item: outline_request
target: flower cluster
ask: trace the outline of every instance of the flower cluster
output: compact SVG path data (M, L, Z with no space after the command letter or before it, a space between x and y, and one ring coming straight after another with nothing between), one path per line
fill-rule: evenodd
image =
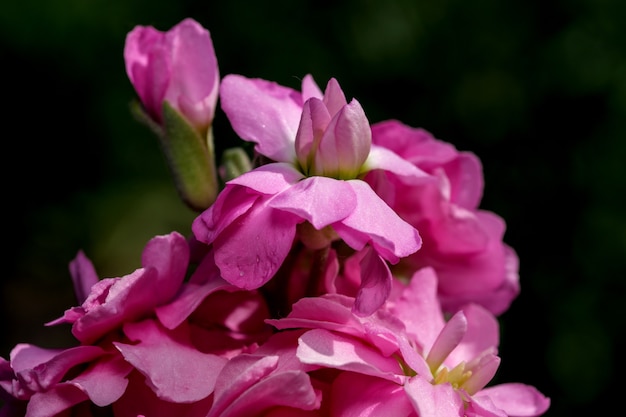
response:
M139 98L135 113L157 133L182 200L198 214L187 237L176 231L152 238L144 247L139 268L123 277L101 278L82 250L69 264L78 303L46 325L68 325L77 342L72 348L52 349L23 343L13 347L8 359L0 358L0 415L36 417L113 415L123 417L197 416L216 417L357 416L458 417L541 416L551 401L534 387L521 383L490 384L500 364L498 319L520 292L516 252L502 241L506 223L497 215L479 208L483 189L482 166L477 156L433 137L429 132L392 120L371 124L359 101L347 98L336 78L321 86L307 73L298 89L235 74L220 77L210 33L193 19L186 19L165 33L148 26L137 26L127 35L124 53L127 74ZM218 100L236 135L254 146L247 152L235 144L216 160L212 125Z

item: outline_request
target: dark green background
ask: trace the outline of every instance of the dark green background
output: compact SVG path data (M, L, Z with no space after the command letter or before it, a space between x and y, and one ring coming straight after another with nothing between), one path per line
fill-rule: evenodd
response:
M177 230L187 234L193 214L178 200L155 137L131 117L128 106L135 94L125 74L122 52L125 36L136 25L151 25L165 31L186 17L193 17L211 31L222 75L232 73L264 78L297 88L301 77L310 72L321 85L336 76L347 96L360 100L371 122L394 118L413 126L423 127L462 150L474 151L483 161L486 186L482 207L500 214L508 223L505 240L519 252L522 293L502 318L501 364L497 382L519 381L534 385L554 401L548 416L594 415L600 403L615 404L623 395L626 256L626 3L620 0L528 1L464 0L325 1L224 2L143 0L35 0L28 2L4 2L0 16L0 46L3 86L2 127L3 229L0 355L6 357L14 344L25 341L52 348L72 343L67 327L46 328L42 325L75 304L67 264L81 248L94 262L101 277L123 276L138 267L142 247L151 236ZM220 111L214 125L220 148L236 139Z

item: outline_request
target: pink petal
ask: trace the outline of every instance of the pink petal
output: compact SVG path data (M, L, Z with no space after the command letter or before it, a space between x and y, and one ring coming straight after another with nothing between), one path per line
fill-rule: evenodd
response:
M165 38L168 51L171 55L171 80L164 99L171 103L190 119L193 125L207 126L213 120L218 95L219 73L215 52L209 31L192 19L186 18L166 33Z
M382 416L405 417L414 417L415 413L411 404L401 385L386 380L344 371L333 381L332 388L329 415L335 416L376 417Z
M398 262L400 258L410 255L420 249L422 241L418 231L399 217L392 209L377 196L367 183L359 180L348 181L357 197L357 205L352 214L333 226L337 232L352 249L360 250L369 242L381 256L392 263Z
M268 200L260 201L244 215L239 217L236 223L231 225L221 233L213 243L215 252L215 261L220 269L223 278L235 286L245 289L254 289L258 288L270 280L279 269L292 246L296 230L296 224L303 220L299 217L290 213L274 209L268 206Z
M125 359L146 376L146 383L152 388L159 398L169 401L178 402L191 402L198 401L210 395L213 391L218 373L226 363L226 359L210 354L201 353L190 342L189 327L182 325L173 330L165 329L153 320L146 320L136 323L127 323L124 327L124 331L131 340L139 341L135 346L118 342L113 342Z
M302 94L303 102L313 97L316 98L321 99L323 98L323 94L321 90L317 84L314 80L311 74L308 74L303 77L301 91L302 89Z
M446 324L433 344L428 353L426 359L432 370L436 370L446 359L451 352L456 348L463 338L467 330L467 321L462 311L455 314Z
M243 354L232 358L222 370L217 380L215 387L214 401L210 413L207 417L216 416L221 416L221 414L228 406L260 380L266 377L277 368L279 357L274 355L258 356Z
M34 394L28 402L25 416L30 417L56 417L62 412L88 399L87 395L82 391L73 385L66 383L58 384L48 391Z
M428 381L420 376L417 376L410 379L405 385L405 390L417 412L420 417L458 417L463 415L463 402L455 390L449 383L433 385Z
M421 184L432 181L431 175L425 172L413 164L399 156L390 150L376 145L371 145L371 148L362 168L361 172L376 170L382 170L390 172L398 176L401 181L408 184Z
M169 301L178 291L185 277L190 256L189 249L186 239L179 232L173 232L167 235L156 236L147 243L142 254L142 265L145 267L152 267L156 268L158 272L157 279L153 284L156 290L156 298L152 301L157 305Z
M314 159L314 172L320 175L330 176L345 179L355 178L359 173L370 151L371 143L371 132L369 122L362 107L358 101L352 100L350 104L345 105L339 109L325 129Z
M76 257L71 261L69 266L75 293L78 303L82 304L86 299L90 293L91 287L98 282L99 278L92 263L85 255L83 251L79 251Z
M268 204L269 206L292 213L308 221L318 230L348 217L355 210L357 199L352 187L349 183L331 178L315 176L303 179L287 190L274 197Z
M497 407L505 411L508 416L525 417L532 417L540 415L547 411L550 405L550 399L538 391L535 387L519 383L506 383L483 389L476 396L485 396L489 397Z
M449 356L451 363L459 363L462 361L469 361L487 349L492 349L496 350L499 344L499 323L493 314L481 306L474 304L470 304L462 309L467 321L467 330L461 342Z
M133 368L131 364L125 361L121 355L118 354L100 359L76 377L68 382L79 388L88 395L90 401L96 405L102 407L111 404L119 399L124 393L128 384L127 376Z
M264 411L282 406L304 410L311 410L319 408L319 402L310 381L309 375L300 371L286 371L269 376L253 385L244 393L227 406L218 416L223 417L246 417L256 415L265 415ZM216 416L212 408L207 417Z
M300 165L305 173L310 174L313 168L315 158L318 151L323 134L331 119L331 116L322 101L318 99L313 98L304 102L302 113L295 139L296 154Z
M256 151L272 160L282 162L296 162L294 143L302 110L303 102L301 94L295 90L261 79L249 79L239 75L229 74L222 79L220 94L221 105L235 131L242 139L256 143Z
M332 117L339 112L343 107L347 105L347 101L345 96L338 82L335 78L330 78L326 86L324 93L323 101L329 112Z
M392 310L404 323L408 332L419 344L422 349L432 346L445 324L444 317L437 298L437 277L433 268L429 267L425 267L416 271L405 288L400 298L393 305Z
M168 52L163 44L165 34L152 27L136 26L127 34L124 47L124 60L127 74L146 110L157 121L161 121L161 106L169 81L171 72Z
M370 248L365 248L366 254L360 264L361 268L361 285L356 296L353 311L360 316L369 316L379 309L385 302L389 296L391 289L392 276L389 267L383 259Z
M486 386L494 377L501 362L501 359L493 353L493 351L488 350L468 363L465 369L471 372L471 376L462 386L465 391L470 395L473 395Z
M319 365L323 367L340 369L378 377L401 383L403 373L397 361L392 357L385 357L378 351L359 340L321 329L315 329L305 333L300 337L297 352L298 357L303 363Z

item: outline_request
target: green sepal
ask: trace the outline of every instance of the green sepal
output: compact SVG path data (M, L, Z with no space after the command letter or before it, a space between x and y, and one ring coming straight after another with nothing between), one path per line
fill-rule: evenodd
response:
M221 163L221 176L223 181L226 182L237 177L242 174L252 170L252 164L246 151L240 147L225 149L222 154Z
M133 100L130 104L130 111L134 118L141 123L145 125L153 131L157 136L161 137L164 133L163 128L151 118L145 110L142 104L137 100Z
M196 211L202 211L209 207L215 200L218 190L218 184L212 132L211 126L203 133L188 122L189 121L165 100L163 106L163 128L154 132L163 132L158 135L164 154L174 179L175 185L180 196L187 206Z

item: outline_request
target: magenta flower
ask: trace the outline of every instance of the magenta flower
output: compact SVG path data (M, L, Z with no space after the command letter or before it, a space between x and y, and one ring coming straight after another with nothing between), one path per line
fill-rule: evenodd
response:
M427 177L423 172L388 150L372 146L369 123L360 104L354 99L348 104L336 80L330 79L323 95L311 77L307 75L302 82L302 93L264 80L250 79L236 75L228 75L223 79L221 88L222 106L236 132L245 140L255 142L257 152L273 161L229 181L212 206L199 216L191 226L197 240L213 245L216 262L224 279L236 286L249 289L260 287L274 276L292 247L298 225L306 222L313 227L307 229L309 235L321 236L329 242L340 239L357 252L370 245L382 262L396 262L420 248L421 240L417 231L394 213L360 177L371 169L387 169L409 182L423 182ZM365 295L359 300L358 309L362 314L370 314L387 297L392 274L384 268L377 268L384 273L369 278L367 286L380 290L367 292L378 296L370 299ZM316 240L308 235L304 240Z
M444 309L453 312L468 302L477 302L497 315L506 310L519 292L518 259L513 249L502 241L505 230L505 222L495 214L478 208L482 196L483 186L482 168L479 160L473 153L457 151L452 145L436 139L428 131L409 127L395 120L391 120L372 125L373 142L396 153L431 175L436 180L417 184L408 184L391 175L372 173L365 178L383 199L405 220L418 229L423 240L422 248L401 261L394 272L407 275L424 266L432 266L437 272L439 285L438 292Z
M205 130L213 121L218 96L219 72L213 45L209 32L193 19L187 18L166 32L162 32L150 26L137 26L127 34L124 50L126 72L138 95L146 111L157 124L161 124L163 119L162 106L166 102L186 117L190 123L201 130Z
M77 293L84 297L81 305L67 310L62 317L47 324L51 325L66 323L72 324L72 333L81 343L90 344L98 340L107 334L120 328L125 323L145 317L154 313L156 307L167 303L172 300L179 290L187 272L189 257L189 248L184 237L175 231L169 235L157 236L150 240L144 249L142 256L143 267L121 278L106 278L99 281L90 260L81 251L70 265ZM91 284L91 292L87 294L84 289Z
M128 383L125 377L133 368L118 356L112 355L110 351L98 346L78 346L65 349L47 349L28 344L18 344L11 352L9 361L0 358L0 392L4 391L7 396L2 415L13 416L56 416L61 412L87 402L100 406L109 405L121 397Z
M358 378L340 373L331 383L333 387L329 395L338 412L359 415L367 410L398 410L399 415L427 417L433 416L539 416L548 409L550 401L533 387L517 383L502 384L486 387L494 375L500 362L497 352L499 337L498 322L492 314L477 304L467 305L446 321L437 298L437 280L433 268L424 268L416 273L408 285L401 284L380 310L368 317L360 317L352 313L350 297L337 294L302 299L294 304L292 312L284 319L267 321L280 329L311 329L302 334L298 341L297 357L300 361L317 369L333 369L350 374L361 374ZM346 392L345 385L357 387Z

